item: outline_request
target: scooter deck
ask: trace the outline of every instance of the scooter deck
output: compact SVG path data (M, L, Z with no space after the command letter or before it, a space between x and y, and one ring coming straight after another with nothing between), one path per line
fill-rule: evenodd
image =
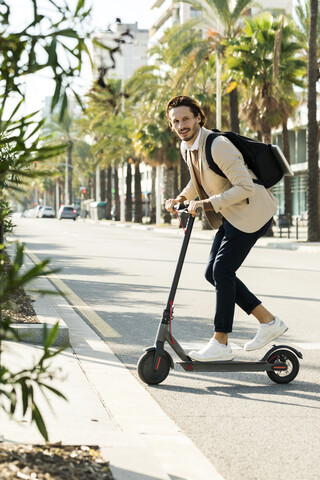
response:
M231 360L227 361L203 362L191 361L181 362L177 362L185 371L216 372L248 372L271 371L281 371L287 370L287 363L270 363L266 361L251 362L245 361L235 361Z

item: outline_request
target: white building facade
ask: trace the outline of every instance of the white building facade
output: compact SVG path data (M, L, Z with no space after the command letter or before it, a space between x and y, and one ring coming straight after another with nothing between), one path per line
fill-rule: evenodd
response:
M93 54L94 64L96 68L108 68L107 76L113 78L121 79L123 81L127 80L137 69L147 64L148 60L148 49L149 31L145 29L138 29L138 22L131 24L116 23L114 31L110 30L97 34L95 38L102 44L114 49L120 44L115 40L121 38L125 41L120 46L120 50L114 54L115 65L111 62L109 51L95 46L93 49Z

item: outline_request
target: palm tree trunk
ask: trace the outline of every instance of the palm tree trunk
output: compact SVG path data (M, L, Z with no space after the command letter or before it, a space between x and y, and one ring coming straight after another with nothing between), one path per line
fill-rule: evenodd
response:
M106 219L111 220L112 218L111 209L112 211L112 168L110 165L107 169L107 180L106 199L107 204L106 207Z
M127 165L126 186L126 190L125 211L125 221L130 222L132 221L132 179L131 162L130 164L128 160Z
M262 132L262 141L265 143L270 144L271 142L271 129L267 128L269 129L266 129L266 130Z
M178 168L176 165L174 168L174 189L173 194L174 192L174 197L178 196L179 190L179 185L178 187L179 181L179 177Z
M140 163L137 159L134 164L134 177L135 199L135 209L134 222L137 223L142 223L142 199L141 182Z
M156 223L156 167L152 166L151 177L151 186L150 205L150 222L148 223L152 224Z
M317 76L317 28L318 6L318 0L310 0L310 18L309 41L308 70L308 131L307 147L308 167L308 189L307 193L308 205L308 241L313 242L320 240L319 211L319 178L318 155L317 130L317 94L316 90Z
M238 90L239 89L235 88L229 93L229 98L230 120L230 125L231 131L238 133L240 133L239 118L239 107L238 94Z
M291 224L292 214L292 177L288 176L284 176L284 192L285 200L284 213L289 216ZM283 123L282 128L283 148L283 152L289 164L291 163L290 160L289 136L287 125L287 119Z
M118 221L120 220L120 205L119 186L118 168L113 166L114 183L114 192L115 212L115 220Z
M71 206L73 204L73 200L72 181L72 176L73 178L72 171L72 156L73 142L70 141L68 147L67 151L68 171L68 182L69 202Z
M106 171L105 169L101 169L100 172L100 195L101 201L105 201L106 199Z
M165 167L164 170L164 176L163 180L164 184L164 198L166 199L173 198L174 196L174 168L172 167ZM163 208L162 212L163 216L163 219L164 223L171 223L171 213L167 211Z

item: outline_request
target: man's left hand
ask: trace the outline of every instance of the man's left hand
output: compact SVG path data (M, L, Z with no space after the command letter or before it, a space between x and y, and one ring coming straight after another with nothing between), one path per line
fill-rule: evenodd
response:
M198 212L197 209L202 208L203 208L203 203L200 199L199 201L190 201L189 205L188 206L188 211L193 217L197 215Z

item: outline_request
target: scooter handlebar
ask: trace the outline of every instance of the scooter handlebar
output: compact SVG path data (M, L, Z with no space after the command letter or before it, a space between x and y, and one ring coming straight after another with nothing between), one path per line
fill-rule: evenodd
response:
M188 213L189 215L188 208L188 207L190 203L189 201L185 201L184 203L179 203L173 206L174 210L180 213ZM200 213L201 209L201 207L200 206L197 210L197 213Z
M188 207L189 203L190 202L186 201L183 203L179 203L177 204L173 207L175 211L182 213L188 213Z

